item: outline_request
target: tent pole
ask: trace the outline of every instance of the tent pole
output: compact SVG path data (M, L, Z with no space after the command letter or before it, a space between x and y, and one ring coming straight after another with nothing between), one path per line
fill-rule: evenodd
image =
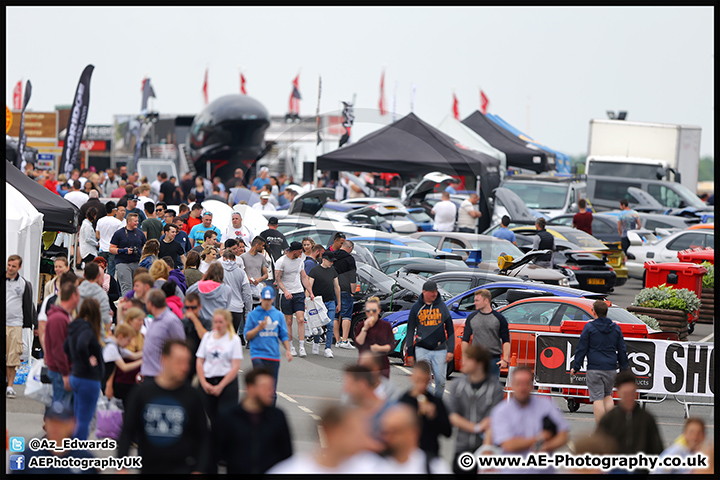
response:
M479 199L480 197L480 184L481 176L477 174L476 179L476 193L478 196ZM479 219L476 219L475 226L475 234L479 234Z

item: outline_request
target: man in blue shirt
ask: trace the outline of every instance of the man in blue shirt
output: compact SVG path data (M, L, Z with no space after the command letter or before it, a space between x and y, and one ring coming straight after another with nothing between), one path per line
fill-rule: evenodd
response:
M206 211L202 217L202 223L193 226L188 236L193 247L197 244L202 245L204 241L204 235L206 231L211 230L216 232L218 236L217 240L221 242L221 233L218 227L212 225L213 214Z
M496 230L492 235L493 237L507 240L516 245L516 236L514 232L508 229L511 220L509 216L506 215L501 218L501 227Z
M269 171L268 167L261 167L258 176L254 181L251 189L253 193L259 194L265 185L270 183L270 179L268 177Z
M277 309L273 305L275 298L275 290L269 286L265 286L261 292L261 302L247 317L244 331L244 335L249 344L252 364L254 368L267 368L274 376L276 389L280 362L280 352L278 340L282 342L285 348L287 361L292 361L288 333L284 315Z
M134 213L138 214L140 225L147 217L143 211L137 207L137 203L139 199L137 195L128 198L127 202L126 213L126 218L129 214Z
M460 183L458 179L451 179L449 183L445 189L445 192L447 192L451 194L457 194L457 191L455 187L459 187Z
M638 213L634 210L630 209L628 200L624 198L620 200L620 208L622 212L617 223L618 227L618 232L621 237L621 247L624 253L627 255L627 251L630 245L630 242L627 235L628 230L639 229L642 227Z

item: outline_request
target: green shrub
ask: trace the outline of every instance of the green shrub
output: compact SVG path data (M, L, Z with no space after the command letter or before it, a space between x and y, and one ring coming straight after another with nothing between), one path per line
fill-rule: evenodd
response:
M661 330L659 323L655 318L645 315L633 312L633 314L650 328L656 330Z
M706 273L703 277L702 283L702 287L705 288L714 289L714 265L708 261L704 261L701 265L707 269Z
M663 284L656 287L642 289L636 296L632 305L642 307L685 311L687 313L693 313L698 311L700 307L700 301L695 293L687 289L674 289L669 286Z

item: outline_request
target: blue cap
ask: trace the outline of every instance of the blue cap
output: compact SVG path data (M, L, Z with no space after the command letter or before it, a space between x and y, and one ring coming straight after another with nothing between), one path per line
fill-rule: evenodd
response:
M262 289L261 294L261 299L274 299L275 297L275 292L272 286L267 286Z

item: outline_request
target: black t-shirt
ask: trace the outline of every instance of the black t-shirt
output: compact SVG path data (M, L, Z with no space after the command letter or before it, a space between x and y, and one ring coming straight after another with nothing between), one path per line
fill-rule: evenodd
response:
M332 300L338 301L335 296L334 283L334 279L339 276L333 267L325 268L319 265L310 270L309 277L314 278L313 289L313 294L317 296L322 296L323 302L334 301Z
M289 247L288 243L283 233L275 229L268 229L258 234L267 241L267 248L275 263L282 256L284 251Z
M163 195L163 201L169 204L173 204L174 197L175 193L175 185L168 180L161 184L159 190Z
M139 262L144 244L147 242L144 234L138 227L131 231L127 230L127 228L121 228L114 233L110 243L117 246L120 249L132 247L134 252L130 255L124 254L117 254L115 257L116 264L121 263L130 263Z
M175 263L175 267L179 268L183 265L180 258L185 253L183 248L181 244L177 241L173 241L169 243L160 240L159 258L162 258L166 256L170 256Z

